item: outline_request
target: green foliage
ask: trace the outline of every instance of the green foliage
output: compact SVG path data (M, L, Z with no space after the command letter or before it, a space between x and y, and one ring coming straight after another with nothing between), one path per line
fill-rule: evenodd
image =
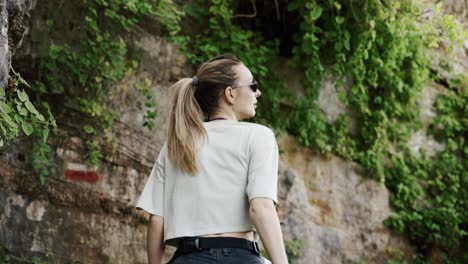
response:
M98 139L109 132L116 117L120 114L110 99L116 92L115 83L130 74L134 74L138 64L134 56L130 55L123 35L130 31L143 17L157 17L170 34L175 34L179 29L179 18L182 14L170 0L155 1L99 0L84 0L80 8L84 9L82 23L77 34L82 36L79 41L72 40L51 45L48 58L40 65L42 76L42 82L38 82L38 93L66 95L68 100L67 104L76 107L93 119L82 129L86 138L86 146L88 151L86 163L90 165L98 165L102 156ZM145 80L137 84L137 91L140 91L145 98L146 111L144 125L150 129L154 129L154 119L156 118L155 103L154 99L150 92L151 81Z
M41 184L44 184L47 176L49 172L49 169L51 165L51 163L49 155L50 155L52 151L51 147L47 144L45 140L43 141L35 142L34 141L32 150L33 156L32 154L33 160L33 166L36 171L39 175L39 180Z
M466 176L466 170L468 163L465 157L468 152L465 142L465 136L467 132L468 123L465 115L467 111L467 94L458 94L454 91L448 91L448 93L439 95L435 103L435 107L438 113L431 127L431 133L440 141L446 143L446 149L433 157L425 159L418 159L408 154L400 158L395 157L389 170L388 185L395 193L395 206L400 212L387 220L387 224L402 232L408 233L410 239L416 242L425 241L419 246L423 250L429 250L435 246L453 250L461 246L460 244L467 235L467 229L463 227L468 221L468 199L467 195L468 180Z
M2 147L5 143L18 137L22 133L27 136L31 136L34 142L33 153L33 163L34 167L38 173L40 182L44 183L46 177L50 166L50 163L47 157L50 152L50 147L46 144L49 133L49 128L57 126L49 106L46 102L38 102L34 105L25 90L32 87L17 73L11 68L12 75L9 80L10 86L5 96L4 101L0 99L0 147ZM47 113L47 119L42 113Z
M18 137L21 132L28 136L32 135L35 131L35 134L47 139L48 129L51 126L55 126L55 122L50 112L49 107L46 103L39 105L40 109L38 112L37 109L30 100L24 88L30 88L29 84L17 73L12 68L11 71L14 75L9 80L9 86L4 98L0 100L0 112L2 113L0 117L0 148L8 141ZM39 111L45 112L49 115L47 119Z
M81 111L91 116L95 122L87 126L84 132L89 133L89 126L98 131L108 132L117 114L111 107L108 100L111 86L122 77L127 67L127 46L122 37L113 32L122 29L129 30L141 13L147 12L151 6L137 4L133 2L125 3L125 1L97 1L84 1L84 6L87 10L81 26L81 33L88 38L82 38L78 46L73 43L54 44L50 46L48 59L43 62L41 68L45 78L43 87L47 87L46 93L56 93L70 95L71 103L79 106ZM99 155L95 153L98 148L94 141L88 141L87 144L90 155L87 162L91 164L97 164ZM124 12L134 12L134 16L127 17ZM78 90L74 87L83 87Z
M288 263L293 264L294 264L297 259L301 256L301 249L302 241L296 237L291 240L285 240L284 242L287 258L288 256ZM263 247L260 251L260 255L268 259L270 258L268 254L264 248Z
M288 94L276 69L279 43L282 39L264 40L256 19L247 28L236 15L239 5L230 1L216 0L192 1L184 7L185 24L190 25L189 29L182 28L183 35L171 38L181 46L181 51L196 65L219 53L230 52L239 56L260 81L260 88L264 94L261 98L257 119L281 130L285 130L294 135L301 144L323 154L334 153L359 163L377 180L386 184L394 194L392 203L397 212L385 222L396 230L406 233L417 250L416 260L423 264L431 249L437 248L450 258L459 252L460 244L466 237L467 220L466 216L467 188L465 172L467 168L465 138L467 104L466 93L467 76L461 76L447 81L453 92L438 99L436 105L439 115L434 121L432 132L438 141L446 143L447 149L433 157L418 157L411 153L406 145L412 133L421 128L417 101L424 84L431 81L429 55L442 44L449 52L467 38L467 31L450 15L442 15L442 3L432 6L436 18L429 20L424 16L427 7L413 1L388 0L384 1L288 1L288 17L300 17L300 24L294 38L294 43L289 64L304 73L302 79L304 90L301 96ZM345 115L330 123L326 121L317 102L322 80L339 75L339 80L333 80L339 98L353 114L354 123L351 127L350 117Z
M122 36L147 15L156 17L164 27L168 38L181 46L181 51L195 66L217 54L228 52L236 54L250 69L259 82L263 95L260 99L257 120L295 135L301 144L325 155L334 153L359 163L377 180L384 183L393 193L392 204L397 212L384 222L396 230L406 234L416 248L415 263L426 263L429 252L434 249L441 251L446 263L456 263L449 260L458 255L467 236L467 148L465 144L468 76L457 76L447 80L449 91L438 98L435 105L438 114L429 130L437 141L445 143L446 149L431 158L423 153L418 157L405 146L411 134L422 127L419 117L417 100L424 84L439 76L430 76L430 53L441 45L448 53L468 37L467 31L452 16L441 14L442 4L433 5L434 19L425 19L424 14L426 7L416 1L335 1L291 0L282 14L299 19L293 40L263 37L258 18L245 18L238 15L239 2L223 0L190 1L181 9L170 0L161 0L156 2L119 0L83 0L83 22L78 33L82 41L55 44L50 47L49 56L41 65L41 80L32 86L39 101L33 106L21 90L7 89L6 100L0 102L1 117L0 121L1 143L16 137L21 130L26 134L36 133L43 140L48 134L46 127L53 124L51 114L48 122L40 113L50 113L47 106L35 111L43 104L40 100L44 94L66 95L69 105L75 106L93 118L83 129L83 134L87 136L88 164L98 164L101 157L99 142L102 133L108 131L117 115L108 98L112 95L115 82L132 73L137 67ZM317 102L323 79L332 80L339 98L353 114L353 125L349 116L343 115L333 122L326 120ZM301 80L304 88L300 96L290 94L285 87L284 79L289 77L278 74L278 56L281 41L292 41L292 56L288 58L289 66L303 73ZM145 127L154 128L155 106L148 80L143 80L136 85L146 100ZM45 160L49 153L44 140L33 149L37 156L33 165L39 170L48 166ZM294 242L286 246L294 259L299 253L299 244ZM457 58L447 56L445 64ZM392 260L388 263L397 263L404 260ZM329 76L338 76L337 81ZM252 23L241 23L248 19Z
M279 112L279 99L286 94L280 89L282 83L278 77L275 77L274 69L276 65L275 55L277 52L277 43L269 41L265 41L261 35L245 29L233 23L233 1L221 0L203 0L201 1L194 1L190 4L184 6L184 14L186 14L186 24L190 24L190 29L185 31L183 35L175 36L170 38L181 46L181 52L191 61L193 65L198 65L203 62L216 55L223 53L232 53L237 55L249 68L262 87L277 87L271 90L268 97L264 97L262 101L263 105L271 107L270 111L258 111L259 114L258 119L276 120L274 114ZM276 124L280 126L280 119Z
M50 250L46 249L44 252L40 252L41 256L42 257L35 256L33 257L17 256L12 253L10 249L11 245L5 244L0 244L0 263L2 264L19 263L38 264L42 264L53 263L53 254Z
M114 120L119 114L109 99L115 93L114 84L123 77L134 72L138 65L134 56L130 56L123 35L128 32L144 17L156 17L168 34L173 35L180 29L179 21L183 14L171 0L146 1L126 0L84 0L77 4L78 13L83 19L76 33L76 39L71 39L65 42L54 39L49 49L48 57L43 60L39 67L39 80L35 81L31 88L21 77L12 70L14 75L10 80L11 88L0 89L0 98L5 98L0 101L0 147L7 142L18 137L21 131L27 135L35 135L37 139L33 144L33 165L39 174L39 178L42 184L48 172L50 148L46 142L50 126L57 126L47 103L49 95L60 95L65 100L64 105L76 108L88 115L92 121L82 128L88 151L86 163L90 165L98 165L102 156L98 138L102 138L110 129ZM153 129L156 116L155 102L150 90L150 82L145 80L137 84L137 89L147 99L144 103L146 108L144 126ZM25 90L16 88L20 84L27 86L34 94L35 102L30 102ZM54 32L54 21L48 21L49 31ZM41 113L48 113L48 120ZM106 138L108 143L113 139Z
M174 36L181 30L180 21L184 14L183 10L180 9L177 5L173 3L173 0L156 0L156 12L152 13L159 19L160 24L164 26L169 35Z
M145 78L136 84L136 87L145 98L146 100L145 104L146 112L144 117L144 121L143 126L147 127L151 130L155 128L155 124L154 122L157 117L156 104L154 101L153 96L150 89L151 87L151 82L149 79Z
M293 264L295 264L297 259L301 256L301 244L302 244L301 240L297 238L292 238L294 239L285 241L285 248L288 259L288 263Z

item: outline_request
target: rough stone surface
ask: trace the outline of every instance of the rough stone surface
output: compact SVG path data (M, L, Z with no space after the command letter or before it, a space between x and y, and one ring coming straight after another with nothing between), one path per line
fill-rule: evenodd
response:
M40 257L48 263L66 263L73 260L82 263L146 263L146 232L147 214L134 209L134 205L143 188L155 159L162 145L164 133L163 129L168 87L177 79L192 75L183 56L178 55L176 47L143 28L138 28L126 37L129 48L140 54L142 59L137 70L128 74L117 84L110 99L123 114L114 124L108 136L114 140L105 143L104 159L98 168L85 166L85 140L79 132L81 126L90 121L81 113L69 105L61 105L56 119L65 121L50 134L49 143L53 146L52 161L53 165L45 185L41 185L31 165L30 145L27 140L19 139L21 143L2 148L0 154L0 255L8 253L12 259ZM30 22L32 30L23 40L25 49L19 49L14 59L19 65L36 62L44 56L42 34L47 36L46 19L55 18L55 13L50 11L51 2L39 2ZM156 129L151 131L142 127L145 107L135 102L145 102L136 85L142 82L147 82L158 103L157 110ZM168 248L167 258L173 253L174 249ZM71 7L64 5L65 11Z
M320 108L324 114L324 115L328 122L332 122L336 120L340 115L346 113L346 107L344 103L338 98L338 95L336 85L332 78L326 78L323 82L321 89L319 91L319 96L318 101Z
M0 89L4 89L8 76L8 71L10 63L10 53L8 45L8 23L7 0L0 0Z
M39 201L33 201L27 206L26 211L26 215L29 221L41 221L46 211L46 210L43 204Z
M453 43L446 43L445 41L438 44L439 49L431 54L432 62L432 69L444 80L450 80L457 76L465 75L465 80L463 84L466 88L468 84L468 80L466 80L466 74L468 71L468 39L465 39L461 45ZM452 0L445 0L443 3L444 12L454 15L456 18L456 23L466 28L468 25L468 1ZM428 14L428 20L432 19L435 15L434 8L430 8ZM453 50L447 49L452 46Z
M436 117L436 113L433 105L437 96L441 93L445 92L443 88L435 84L425 86L420 95L418 100L420 119L422 123L422 128L411 135L410 139L408 140L407 145L409 148L415 155L420 156L423 151L426 157L430 157L435 155L438 152L445 150L445 145L435 140L432 135L428 135L427 131L429 126L432 122L435 117Z
M411 248L403 239L394 234L383 225L383 220L387 218L391 213L388 190L382 185L364 176L361 168L356 164L333 156L328 159L314 154L308 149L299 149L291 136L280 137L280 147L283 152L280 164L280 202L279 213L286 240L299 239L301 243L301 256L296 263L355 263L361 260L367 263L384 263L389 259L401 253L409 255Z
M444 5L444 10L447 12L457 15L458 20L459 20L466 25L468 25L468 2L465 0L445 0L443 1Z
M193 75L184 58L177 54L177 48L146 28L136 28L127 38L130 48L142 54L137 72L127 74L115 87L115 93L108 95L123 114L108 135L115 140L106 143L103 161L99 167L85 166L84 138L77 131L89 120L73 107L62 105L57 118L66 121L50 135L49 143L53 146L52 160L53 166L45 185L41 185L31 165L30 144L20 138L19 143L0 150L0 254L7 252L14 259L40 257L51 263L66 263L70 261L85 263L146 263L145 247L147 215L134 209L134 205L146 181L152 165L164 141L164 117L167 111L168 87L177 79ZM301 243L300 249L301 255L296 263L355 263L361 260L370 263L384 263L392 257L411 254L411 248L404 239L383 226L382 221L391 214L388 189L366 176L357 164L332 156L328 158L313 154L310 150L297 148L294 139L288 136L280 136L278 141L282 150L279 175L280 183L278 212L286 240L298 239ZM60 12L52 12L57 1L39 1L29 24L25 22L29 11L36 5L35 1L18 1L0 0L1 23L0 28L0 77L5 76L13 53L20 66L43 58L47 45L47 20L63 21L63 37L74 37L72 6L60 1ZM148 80L152 91L157 97L158 113L155 130L142 129L144 106L134 103L143 99L136 89L138 84ZM331 123L341 114L349 114L351 110L345 109L337 97L333 82L325 82L320 92L321 108ZM434 116L432 104L439 91L437 87L429 86L424 89L421 99L421 119L428 125ZM422 132L410 143L416 153L421 149L439 151L443 148ZM288 87L298 94L302 93L299 74L285 70ZM12 42L6 37L11 27L10 10L21 10L16 17L21 20ZM165 260L174 252L169 248ZM32 30L24 37L30 26ZM65 19L62 14L70 14Z
M6 88L12 56L14 55L16 50L20 47L25 34L29 31L26 26L30 11L36 6L36 0L0 0L0 88Z

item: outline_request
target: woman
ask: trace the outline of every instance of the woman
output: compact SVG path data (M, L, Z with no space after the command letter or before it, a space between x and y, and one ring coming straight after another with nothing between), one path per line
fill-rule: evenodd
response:
M270 129L262 125L238 121L254 116L257 100L261 93L248 68L233 55L227 54L218 56L201 65L195 77L182 79L170 88L173 92L168 116L166 141L155 163L149 178L136 207L150 212L147 240L149 263L162 263L166 244L178 247L170 263L263 263L258 251L257 232L274 264L287 263L281 230L275 207L277 202L277 186L278 148L274 134ZM207 122L202 122L205 115Z

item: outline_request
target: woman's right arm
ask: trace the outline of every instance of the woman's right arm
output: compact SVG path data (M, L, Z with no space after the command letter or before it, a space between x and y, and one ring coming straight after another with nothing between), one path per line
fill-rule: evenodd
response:
M164 238L164 222L162 216L154 215L150 214L150 217L148 225L147 238L148 264L162 264L164 256L165 250L165 246L163 236Z
M253 198L250 203L249 216L256 229L265 248L273 264L287 264L288 262L284 246L282 233L277 213L272 200L268 198Z

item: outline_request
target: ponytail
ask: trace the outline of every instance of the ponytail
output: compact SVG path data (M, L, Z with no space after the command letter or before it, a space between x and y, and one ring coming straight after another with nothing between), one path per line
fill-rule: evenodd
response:
M203 125L203 113L195 98L191 78L183 78L173 85L170 89L172 93L170 101L170 106L167 124L166 136L167 142L169 159L175 164L177 168L190 175L196 175L198 172L197 157L197 153L202 144L207 140L207 133Z

